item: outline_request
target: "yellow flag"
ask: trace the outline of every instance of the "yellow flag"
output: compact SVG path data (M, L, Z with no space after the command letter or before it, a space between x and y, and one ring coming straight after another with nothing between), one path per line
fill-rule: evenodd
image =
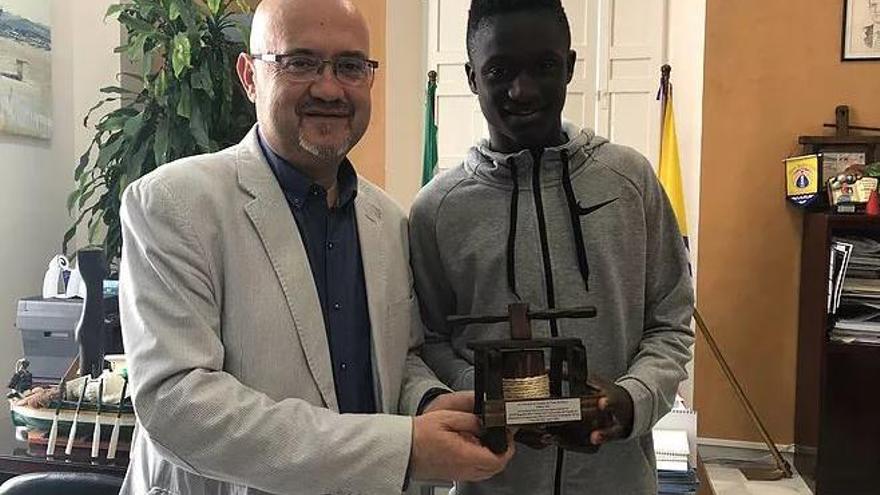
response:
M669 198L681 232L684 237L688 237L684 195L682 186L679 154L672 99L672 93L670 90L666 96L663 112L663 129L661 139L661 149L658 175L660 182Z

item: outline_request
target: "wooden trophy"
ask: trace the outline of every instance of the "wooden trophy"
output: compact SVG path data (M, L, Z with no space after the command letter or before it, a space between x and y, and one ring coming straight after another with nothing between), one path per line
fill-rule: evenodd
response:
M586 350L581 340L576 338L533 338L529 320L544 320L568 318L592 318L597 314L594 307L529 312L527 304L510 304L508 315L494 316L454 316L447 319L453 326L477 323L495 323L509 321L512 339L469 342L467 347L474 351L474 380L475 404L474 413L482 419L483 431L481 435L481 442L496 454L507 450L507 428L516 428L524 432L550 437L560 447L581 452L595 452L598 448L589 443L589 435L593 430L611 425L612 417L598 409L598 401L603 396L598 389L587 383L588 371ZM549 352L549 370L545 357Z

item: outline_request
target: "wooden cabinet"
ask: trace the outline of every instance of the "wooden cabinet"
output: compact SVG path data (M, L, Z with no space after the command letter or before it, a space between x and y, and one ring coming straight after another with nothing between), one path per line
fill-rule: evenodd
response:
M805 216L802 248L797 373L795 439L796 446L795 465L802 475L813 483L816 495L875 495L880 493L880 373L880 346L867 344L845 344L829 341L829 330L832 323L826 315L829 263L832 236L857 235L880 239L880 218L861 215L832 215L821 213L812 213Z

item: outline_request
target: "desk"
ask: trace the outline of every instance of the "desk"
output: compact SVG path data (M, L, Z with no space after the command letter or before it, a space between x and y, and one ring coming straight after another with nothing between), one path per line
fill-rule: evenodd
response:
M102 464L96 465L80 462L66 462L62 460L48 460L44 457L35 457L28 454L26 443L15 439L14 431L9 413L8 406L3 406L0 410L0 448L0 482L20 474L39 472L90 472L121 477L125 476L126 466Z
M709 479L708 474L702 461L701 457L697 454L697 472L700 483L697 493L697 495L715 495L715 493L711 483Z

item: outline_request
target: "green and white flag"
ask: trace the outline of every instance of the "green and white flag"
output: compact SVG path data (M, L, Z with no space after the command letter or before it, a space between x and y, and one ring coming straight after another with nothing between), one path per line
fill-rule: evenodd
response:
M435 107L437 83L436 78L436 72L432 71L429 74L428 84L426 94L424 136L423 167L422 180L421 185L424 186L433 178L436 170L438 159L437 136L438 130L435 119Z

